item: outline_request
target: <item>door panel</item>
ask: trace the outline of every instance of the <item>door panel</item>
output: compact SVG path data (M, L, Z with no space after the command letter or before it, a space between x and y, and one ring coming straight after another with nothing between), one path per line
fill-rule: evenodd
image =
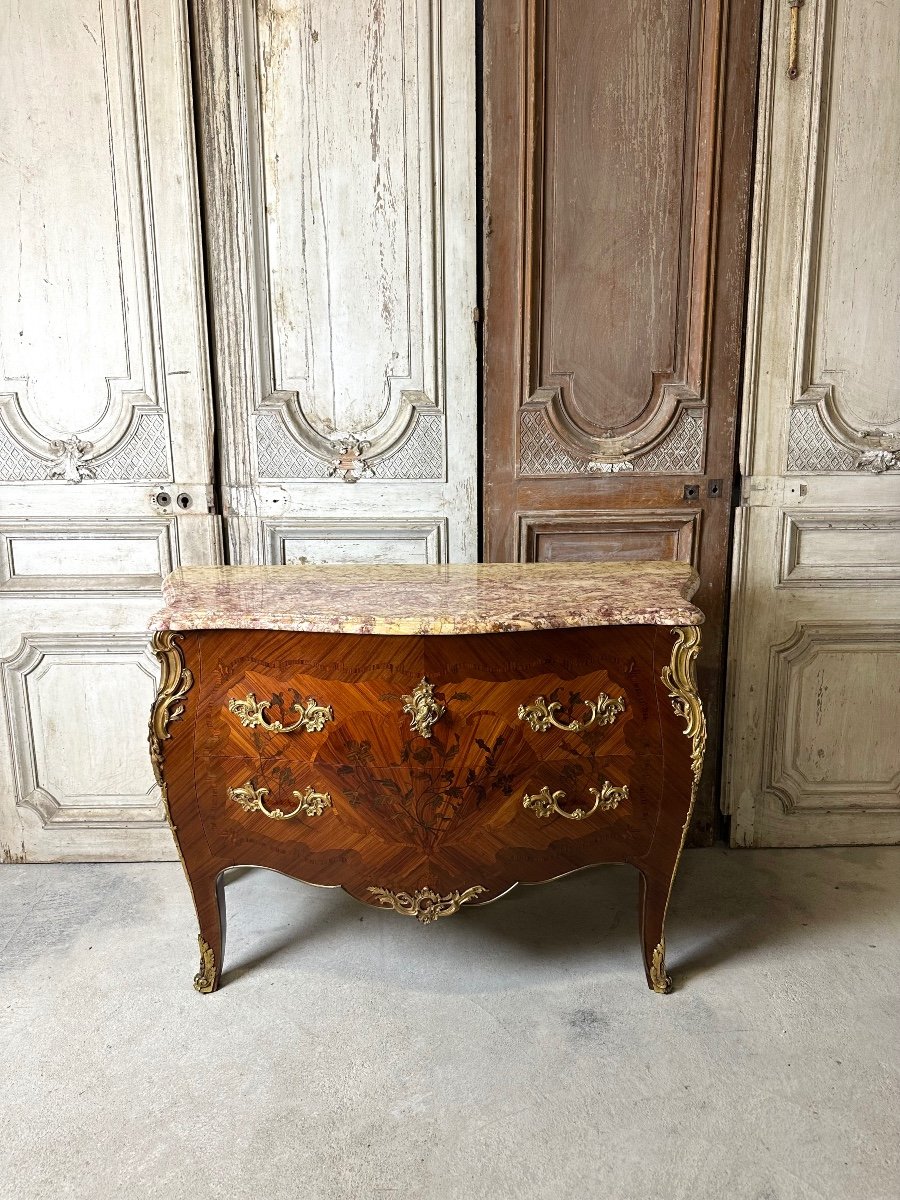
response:
M637 510L626 512L614 509L606 512L526 513L519 513L519 553L521 562L573 562L606 558L618 560L669 560L695 563L701 512L675 511L644 512Z
M211 514L211 431L186 25L181 0L74 0L64 5L0 3L0 44L8 49L0 76L0 211L0 407L0 743L0 857L9 860L170 858L176 855L146 750L146 722L155 685L155 665L147 650L146 620L159 603L160 580L174 565L218 561L217 518Z
M231 0L196 7L200 105L224 481L232 561L256 561L389 562L465 560L477 557L475 486L476 460L474 66L474 16L469 6L425 0L352 1L338 5L324 0Z
M896 382L899 369L896 313L900 304L900 163L896 151L900 88L895 66L900 50L900 10L896 5L854 6L843 0L815 0L801 11L800 72L794 81L786 76L789 12L773 2L766 5L749 336L751 340L741 450L745 482L736 540L725 801L732 815L732 841L738 845L806 845L900 841L900 777L895 741L900 715L900 410Z
M724 599L740 357L759 1L653 4L645 0L620 0L604 5L602 22L590 0L515 0L487 7L485 35L486 222L485 227L485 541L488 560L671 558L695 562L703 580L697 600L708 616L698 674L712 735L696 816L698 837L708 840L714 829Z
M703 311L691 327L691 307L704 301L696 276L702 277L709 249L708 165L696 162L695 126L699 123L708 138L711 113L701 111L699 86L685 88L684 79L698 80L700 44L693 24L700 10L687 3L628 2L609 5L601 23L585 0L550 0L534 6L530 53L533 69L524 189L532 204L525 223L525 270L531 286L525 294L525 341L522 358L528 365L528 418L521 433L549 448L556 443L582 462L585 472L632 459L659 443L661 433L678 429L682 409L697 415L684 440L702 449ZM523 474L557 474L558 465L519 464ZM685 286L680 286L680 267L687 268Z

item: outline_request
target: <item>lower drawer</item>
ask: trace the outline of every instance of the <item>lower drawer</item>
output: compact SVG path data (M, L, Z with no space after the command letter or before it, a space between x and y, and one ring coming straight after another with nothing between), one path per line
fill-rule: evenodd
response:
M305 764L283 759L208 758L197 761L196 786L202 824L212 851L238 861L253 861L253 847L278 845L288 856L294 847L291 868L302 876L304 857L341 850L355 853L374 865L400 855L413 871L430 872L443 861L450 870L461 854L473 864L490 862L513 850L549 851L552 847L573 849L583 841L596 862L598 844L606 844L610 855L640 855L652 839L660 802L662 772L646 762L638 773L630 759L609 757L602 759L530 761L514 769L458 778L449 770L432 770L415 764L399 769L384 769L367 760L357 764Z

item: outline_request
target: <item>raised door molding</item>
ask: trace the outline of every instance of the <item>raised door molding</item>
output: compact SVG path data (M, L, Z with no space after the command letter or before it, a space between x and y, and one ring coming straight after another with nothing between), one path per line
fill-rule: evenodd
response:
M340 5L312 0L290 21L261 2L247 32L247 51L257 70L247 77L248 149L253 174L261 394L256 406L257 455L265 457L274 417L295 444L295 465L282 479L342 477L342 458L363 479L379 460L392 458L415 432L424 416L439 459L423 477L443 479L443 397L441 393L440 334L445 321L441 272L430 248L445 244L443 178L432 173L442 114L435 111L445 84L440 38L440 5L428 0L394 0L373 11L370 0L356 0ZM406 478L421 478L421 463L410 461Z
M149 593L158 598L163 580L179 560L177 521L171 520L131 518L127 521L100 518L16 519L0 517L0 589L19 595L27 594L57 596L91 593Z
M139 719L150 708L156 688L156 672L145 635L117 633L26 635L16 655L0 661L0 679L9 714L17 804L37 814L43 827L124 829L136 825L166 828L166 814L145 748L144 722Z
M834 473L859 470L879 474L900 469L900 340L897 336L896 280L900 267L900 156L897 152L900 93L893 87L900 50L900 28L895 5L854 5L845 0L818 0L810 5L809 67L793 100L808 105L804 211L794 365L794 397L790 413L787 470L794 473Z
M265 562L272 565L344 563L371 563L423 565L447 562L447 521L443 519L435 521L397 520L392 523L382 520L344 520L311 519L264 523L266 541Z
M237 558L250 562L264 551L266 535L252 525L271 519L262 494L281 488L280 519L324 511L345 522L383 518L385 542L398 519L447 521L450 557L473 558L477 548L474 496L476 462L474 64L474 10L436 0L350 0L342 5L313 0L286 9L261 0L229 0L196 10L201 150L205 161L214 323L230 529ZM336 562L346 558L336 537Z
M828 816L862 810L892 810L900 819L900 759L897 754L896 721L900 716L897 682L900 677L900 624L887 624L869 627L855 621L798 625L785 641L771 647L769 692L774 701L765 754L764 789L779 800L786 817L801 811L808 817L816 810ZM895 720L884 721L887 713Z
M896 470L900 415L897 381L900 369L895 314L900 303L900 229L895 128L900 117L900 77L892 67L900 45L900 6L851 4L844 0L807 0L800 10L799 74L787 77L791 6L766 0L764 12L751 276L740 460L744 481L743 505L736 513L722 796L734 845L788 846L900 842L896 733L900 718L900 627L897 623L900 577L900 477Z
M143 68L144 38L137 0L75 0L55 11L51 22L36 7L29 32L40 38L42 69L37 71L25 47L4 65L2 90L10 93L0 107L16 126L0 136L24 169L3 172L2 211L20 215L0 225L0 260L19 264L17 286L0 289L0 477L9 482L161 481L172 480L170 439L166 415L166 382L157 348L160 301L153 201L148 181L150 167ZM7 14L10 36L22 37L22 13L15 21ZM44 120L48 103L67 114L65 120ZM43 271L30 273L24 265L40 258ZM78 155L69 152L73 131L77 131Z
M177 856L149 763L145 733L155 677L146 630L164 573L182 564L208 565L220 560L219 524L212 498L212 423L187 0L74 0L53 4L0 0L0 43L6 51L0 81L0 278L0 860L32 862L165 859Z
M789 588L835 586L855 588L896 587L900 582L900 509L872 509L785 511L781 514L780 543L781 547L780 570L776 586Z
M609 511L520 513L517 518L519 534L519 562L586 561L608 559L637 561L658 559L686 562L696 565L699 555L702 512L671 510L645 511Z
M585 29L583 5L567 0L536 0L525 43L527 88L522 193L527 198L523 241L525 398L520 413L521 475L599 472L702 473L705 452L710 294L704 282L715 269L714 202L719 167L716 126L719 116L716 86L724 10L722 4L610 5L605 9L602 35ZM607 80L587 104L573 80L581 77Z
M694 818L699 838L711 841L716 832L718 736L723 626L746 274L760 0L498 0L484 6L484 313L484 557L493 562L528 557L590 560L651 554L695 560L701 579L697 600L707 617L698 669L712 740Z

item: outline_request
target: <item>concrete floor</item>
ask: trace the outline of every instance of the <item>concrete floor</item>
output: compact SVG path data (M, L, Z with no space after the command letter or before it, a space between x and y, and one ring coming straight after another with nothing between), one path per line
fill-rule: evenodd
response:
M602 868L540 888L521 888L496 905L424 928L404 918L363 908L339 891L308 888L268 872L240 870L228 885L229 936L224 990L203 998L191 988L197 927L179 864L3 867L0 874L0 1195L17 1198L313 1198L319 1200L522 1198L749 1200L895 1200L900 1194L900 963L900 848L804 851L695 851L686 853L669 920L669 960L678 991L665 998L648 992L640 969L636 933L636 876L624 868Z

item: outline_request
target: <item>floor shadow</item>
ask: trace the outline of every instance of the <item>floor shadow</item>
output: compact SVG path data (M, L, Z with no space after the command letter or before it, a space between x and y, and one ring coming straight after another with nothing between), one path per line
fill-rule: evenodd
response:
M339 889L314 889L281 876L273 887L256 868L234 868L227 877L236 920L253 913L252 946L244 929L234 966L226 967L222 983L232 982L269 961L300 955L314 943L352 937L346 957L333 948L328 967L351 976L365 970L367 947L377 958L378 972L393 971L398 986L404 983L403 975L422 974L422 936L435 951L435 966L450 955L455 963L484 964L491 960L506 972L537 967L567 969L633 960L636 972L641 970L638 930L638 874L632 867L601 865L543 885L518 887L496 902L468 910L424 930L417 922L359 904ZM900 908L900 848L737 851L721 849L686 851L673 893L667 925L668 964L681 986L699 975L770 950L802 945L811 932L862 937L877 915ZM277 930L267 921L267 914L277 914ZM415 959L415 967L404 968L406 958Z
M673 893L667 925L670 961L683 983L707 971L767 952L802 950L812 934L830 941L849 935L854 942L864 942L877 919L887 913L900 913L900 847L858 847L844 848L744 850L717 849L710 860L703 857L711 852L700 850L687 853ZM686 948L678 954L679 941Z

